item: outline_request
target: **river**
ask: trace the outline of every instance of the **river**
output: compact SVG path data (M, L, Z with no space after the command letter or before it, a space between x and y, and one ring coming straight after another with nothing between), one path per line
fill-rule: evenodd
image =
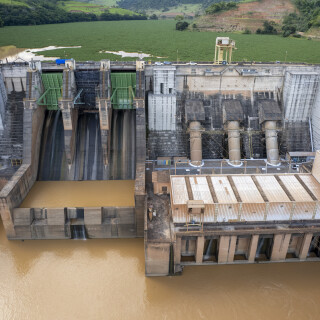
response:
M215 266L186 267L182 276L170 277L146 278L144 274L144 252L142 239L117 239L77 241L71 240L7 241L1 224L0 233L0 319L60 320L65 319L229 319L249 320L278 319L300 320L305 319L319 319L320 309L320 288L317 284L320 264L316 262L300 263Z

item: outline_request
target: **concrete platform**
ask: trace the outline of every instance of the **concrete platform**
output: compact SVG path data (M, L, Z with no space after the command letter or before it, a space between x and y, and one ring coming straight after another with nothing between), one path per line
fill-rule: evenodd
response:
M32 188L25 199L20 206L20 208L48 208L71 207L135 207L134 194L134 180L109 180L107 181L37 181Z

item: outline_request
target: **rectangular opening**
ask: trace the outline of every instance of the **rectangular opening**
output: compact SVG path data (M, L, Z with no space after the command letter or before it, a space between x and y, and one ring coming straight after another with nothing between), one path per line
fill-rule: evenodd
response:
M309 249L307 258L320 258L320 235L316 235L314 236L313 236L311 241Z
M160 83L160 93L163 94L164 92L164 83Z
M303 234L292 234L289 244L288 250L286 255L286 259L298 259L301 247L303 240Z
M195 257L196 251L196 237L188 237L184 238L184 236L181 241L181 262L194 262L196 261Z
M211 239L206 239L204 245L203 258L203 262L217 262L218 260L218 238L209 238Z
M172 94L172 88L169 88L169 94Z
M260 261L268 261L270 260L272 247L273 241L273 235L260 235L259 237L256 254L255 259L255 261L259 262Z
M162 186L162 192L163 194L167 194L167 187L166 186Z
M250 236L238 236L237 238L236 247L235 251L234 260L247 260L248 258L249 247L251 238Z

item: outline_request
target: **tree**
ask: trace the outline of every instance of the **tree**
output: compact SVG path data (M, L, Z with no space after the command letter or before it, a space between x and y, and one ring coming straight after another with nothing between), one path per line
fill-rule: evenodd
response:
M214 3L208 7L205 11L206 14L208 15L216 13L221 11L225 11L237 8L237 6L236 2L221 2L217 3Z
M263 28L262 33L267 34L277 34L277 31L275 27L275 23L272 21L268 22L270 21L264 21L264 24L263 22L264 30Z
M182 15L176 15L174 19L177 21L182 21L184 18L184 16Z
M259 28L256 31L257 34L277 34L277 29L275 27L275 22L271 21L264 21L263 25L263 29Z
M0 27L3 27L4 26L4 22L0 16Z
M152 14L150 17L150 20L158 20L158 16L156 14Z
M177 22L176 26L176 30L182 31L188 28L189 24L188 22L184 21L180 21L178 22Z

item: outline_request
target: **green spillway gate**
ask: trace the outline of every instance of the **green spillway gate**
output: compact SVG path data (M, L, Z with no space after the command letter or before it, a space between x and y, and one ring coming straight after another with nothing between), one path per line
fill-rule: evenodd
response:
M136 73L111 73L111 81L112 89L111 104L114 109L134 109L133 100L135 98L136 88Z
M37 101L38 105L46 105L48 110L59 110L58 101L61 96L63 83L63 73L44 73L40 76L42 76L42 81L44 88L45 92L42 95Z

